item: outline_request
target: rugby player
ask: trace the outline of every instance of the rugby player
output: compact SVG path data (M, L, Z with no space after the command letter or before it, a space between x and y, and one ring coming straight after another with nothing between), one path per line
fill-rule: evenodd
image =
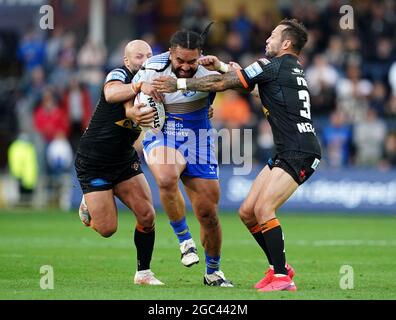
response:
M179 241L182 264L189 267L199 262L196 245L187 224L185 214L185 202L178 185L179 179L183 183L195 214L200 224L201 243L205 250L206 271L204 277L204 285L227 287L233 287L232 283L225 278L224 274L220 269L220 259L222 235L217 210L220 192L214 146L214 140L212 136L199 136L199 130L207 132L211 127L208 117L208 111L215 95L204 92L192 91L179 92L164 95L164 103L167 117L164 127L160 133L153 135L146 135L143 141L144 151L147 162L159 188L160 197L164 209L170 220L170 224ZM218 72L209 71L197 63L201 55L204 37L195 32L189 31L178 31L171 38L169 51L148 59L141 69L133 79L134 84L140 81L148 82L162 75L166 75L187 78L200 77Z
M294 193L296 189L310 177L319 165L321 157L321 149L311 120L310 97L302 67L298 60L298 56L307 41L307 32L305 27L295 19L285 19L280 22L266 41L266 57L258 60L245 69L227 72L223 75L211 75L200 78L175 79L170 77L163 77L153 81L153 86L160 92L174 92L179 89L186 90L196 90L208 92L221 91L228 89L246 88L250 91L257 84L265 115L268 119L272 129L276 148L276 155L268 163L255 180L239 211L240 217L267 256L270 266L265 277L254 286L261 292L286 290L291 291L298 290L292 279L294 271L286 262L284 247L284 240L281 226L276 216L276 210ZM213 58L212 63L220 63Z
M148 112L141 112L142 104L133 105L131 101L140 90L158 99L162 97L149 84L140 82L132 85L131 80L146 59L152 56L152 49L146 42L139 40L129 42L125 49L124 66L113 70L108 74L97 106L88 127L82 137L78 148L75 163L78 179L84 195L81 203L79 212L82 222L95 230L104 237L109 237L116 232L118 222L115 195L135 214L137 222L134 233L134 241L137 251L137 269L134 279L134 284L163 285L161 281L156 278L150 267L155 238L155 212L152 204L151 191L144 175L141 169L139 159L133 144L142 132L138 125L148 125L154 120L154 111Z

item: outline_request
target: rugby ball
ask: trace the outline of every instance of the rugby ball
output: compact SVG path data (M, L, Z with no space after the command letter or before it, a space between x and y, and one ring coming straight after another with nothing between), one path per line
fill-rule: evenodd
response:
M165 121L165 108L162 102L155 101L153 97L147 95L142 92L141 92L136 96L135 100L135 104L142 103L146 105L139 110L144 111L148 109L146 108L154 108L155 110L154 121L148 126L140 126L141 129L145 132L158 133L163 128Z

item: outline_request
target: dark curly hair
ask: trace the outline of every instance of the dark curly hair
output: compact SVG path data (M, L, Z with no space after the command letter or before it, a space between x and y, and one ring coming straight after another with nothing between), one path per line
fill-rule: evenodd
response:
M299 54L301 50L304 46L306 43L308 39L308 33L306 28L302 23L295 19L283 19L279 24L279 25L283 25L287 27L282 31L282 41L286 39L290 40L292 44L292 48L295 53Z

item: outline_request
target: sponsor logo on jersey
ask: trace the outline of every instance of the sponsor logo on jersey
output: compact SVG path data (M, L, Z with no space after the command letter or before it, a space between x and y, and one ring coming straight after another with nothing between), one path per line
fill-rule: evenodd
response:
M196 91L187 91L189 90L183 92L183 96L187 97L191 97L195 95L196 93Z
M247 76L251 79L255 77L261 73L263 72L263 70L258 62L254 62L254 63L250 65L246 68L244 70Z
M319 164L320 164L320 160L316 158L315 159L312 165L311 166L312 169L316 170Z
M157 107L155 100L151 97L148 98L149 106L150 106L156 110L156 112L154 116L154 128L156 128L160 127L160 121L158 112Z
M271 61L265 58L262 58L258 60L260 61L265 65L269 64L270 62L271 64Z
M303 70L298 68L294 68L293 70L292 68L292 74L295 75L303 75L304 73L304 71Z
M263 105L263 109L262 107L264 115L268 118L269 114L270 114L268 109L264 106Z
M126 78L126 75L120 71L114 71L109 74L108 75L105 82L114 81L120 81L125 82Z
M139 162L134 162L131 167L133 167L131 168L135 171L138 171L139 167Z
M129 119L124 119L114 123L119 126L127 129L136 130L141 130L140 127L139 127Z

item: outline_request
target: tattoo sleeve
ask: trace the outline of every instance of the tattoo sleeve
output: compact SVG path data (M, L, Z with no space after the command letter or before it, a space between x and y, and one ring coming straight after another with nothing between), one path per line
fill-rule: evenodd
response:
M222 75L211 75L199 78L191 78L187 79L187 86L188 90L207 92L213 91L214 92L224 91L228 89L244 88L235 71L231 71Z

